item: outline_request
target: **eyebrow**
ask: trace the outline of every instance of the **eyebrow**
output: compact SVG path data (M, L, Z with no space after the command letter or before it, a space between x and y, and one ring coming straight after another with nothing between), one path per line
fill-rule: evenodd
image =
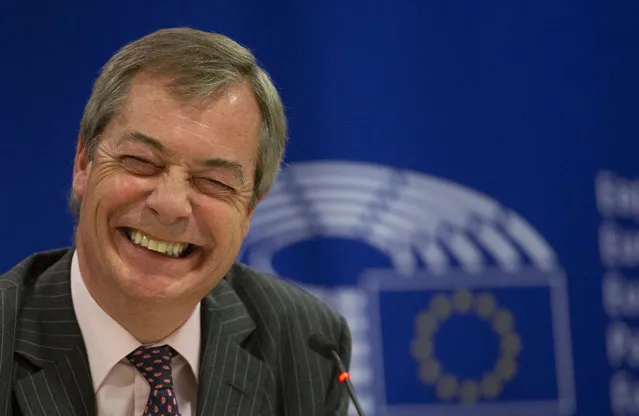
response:
M246 182L246 178L244 176L242 166L238 161L231 160L223 158L214 157L214 158L203 159L196 161L196 164L205 168L218 168L229 171L240 180L240 181L243 186ZM118 144L126 142L134 142L141 143L149 147L166 156L171 156L170 152L166 149L162 143L153 137L137 131L128 131L118 140Z
M166 155L168 153L163 145L156 139L152 137L138 131L127 131L124 135L120 137L117 143L119 145L125 142L136 142L144 144L149 147L153 148L157 151L161 153Z

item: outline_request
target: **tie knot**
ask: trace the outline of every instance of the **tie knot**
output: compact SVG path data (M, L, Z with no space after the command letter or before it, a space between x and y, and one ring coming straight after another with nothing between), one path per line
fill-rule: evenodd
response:
M126 357L140 372L148 382L152 390L165 389L172 389L173 387L171 360L177 353L174 349L167 345L155 347L146 347L140 346Z

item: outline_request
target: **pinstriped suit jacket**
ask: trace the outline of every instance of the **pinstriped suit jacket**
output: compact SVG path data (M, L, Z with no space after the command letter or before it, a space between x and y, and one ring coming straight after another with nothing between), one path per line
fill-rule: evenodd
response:
M202 352L199 377L197 415L276 416L282 415L301 416L346 415L348 397L342 386L335 382L336 371L330 362L309 350L307 340L312 333L321 332L334 341L347 364L350 359L351 340L348 328L343 318L308 294L282 281L236 263L226 276L202 301ZM73 308L70 292L70 270L72 248L34 254L0 277L0 415L41 416L95 416L95 397L85 347Z

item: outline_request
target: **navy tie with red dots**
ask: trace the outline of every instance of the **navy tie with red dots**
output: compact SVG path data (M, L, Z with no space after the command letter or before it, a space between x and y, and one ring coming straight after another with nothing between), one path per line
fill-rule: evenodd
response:
M154 416L158 415L173 416L180 416L179 412L173 384L171 362L171 358L178 354L175 350L167 345L155 347L145 347L141 346L128 355L127 358L140 372L147 381L151 388L149 398L143 416Z

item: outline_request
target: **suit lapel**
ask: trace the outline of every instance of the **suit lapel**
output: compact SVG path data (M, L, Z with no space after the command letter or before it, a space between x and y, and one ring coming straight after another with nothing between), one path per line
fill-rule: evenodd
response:
M69 250L67 254L48 270L40 276L31 293L26 298L16 330L16 344L15 349L21 363L18 369L14 388L18 402L23 414L35 416L56 415L91 416L95 415L95 399L86 350L73 308L70 285L70 269L73 250Z
M202 302L202 346L203 350L199 373L198 404L197 415L226 415L249 416L258 414L260 409L263 389L261 388L270 371L262 362L242 347L242 342L255 330L255 323L248 313L244 305L231 286L226 280L222 280L210 294Z

